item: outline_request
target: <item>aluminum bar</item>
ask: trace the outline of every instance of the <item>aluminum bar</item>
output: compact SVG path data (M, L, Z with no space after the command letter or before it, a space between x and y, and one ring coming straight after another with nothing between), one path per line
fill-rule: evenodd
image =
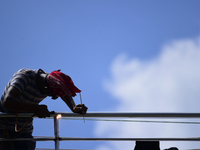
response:
M73 138L61 137L60 140L63 141L200 141L200 137L190 138Z
M93 117L97 118L101 117L106 118L144 118L142 117L149 118L200 118L200 113L112 113L106 112L102 113L94 112L95 113L90 112L84 115L82 115L71 113L59 113L63 116L62 117Z
M62 141L200 141L200 137L183 138L92 138L76 137L59 137L59 140ZM46 137L42 138L43 137L39 138L11 138L13 139L0 138L0 141L55 141L55 138L53 137Z
M53 137L42 137L40 138L8 138L10 139L6 138L0 138L0 141L53 141L56 139Z
M106 118L200 118L200 113L130 113L124 113L116 112L118 113L106 112L88 112L87 114L83 115L77 114L69 112L56 112L55 114L51 114L51 118L55 117L57 114L61 114L63 118L64 117L80 117L82 118L83 116L85 117ZM17 115L13 114L0 113L0 117L17 117L15 116ZM33 115L32 113L19 113L18 116L21 117L29 117Z
M60 150L60 145L59 132L59 118L58 120L57 115L55 115L54 118L54 129L55 143L55 150Z

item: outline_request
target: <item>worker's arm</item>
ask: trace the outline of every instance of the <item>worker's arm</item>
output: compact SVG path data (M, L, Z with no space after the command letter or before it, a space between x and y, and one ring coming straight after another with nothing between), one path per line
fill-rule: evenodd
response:
M46 105L44 105L32 104L20 101L18 99L21 94L21 93L18 89L13 86L10 86L8 89L3 101L3 103L2 103L5 108L12 111L19 112L17 111L24 112L29 112L33 113L39 117L40 118L50 117L50 112L48 110Z
M72 97L67 95L66 94L63 98L62 96L62 99L68 106L71 110L72 112L81 114L85 114L86 113L88 108L83 104L80 104L76 105Z

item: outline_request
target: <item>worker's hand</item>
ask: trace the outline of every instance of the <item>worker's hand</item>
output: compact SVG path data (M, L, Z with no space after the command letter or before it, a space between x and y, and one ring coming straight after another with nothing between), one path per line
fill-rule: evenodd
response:
M73 108L73 112L76 113L82 114L86 114L88 107L87 107L83 104L79 104L77 105Z
M49 110L48 110L46 105L38 105L36 108L35 112L33 113L36 115L40 118L43 118L50 117L50 113Z

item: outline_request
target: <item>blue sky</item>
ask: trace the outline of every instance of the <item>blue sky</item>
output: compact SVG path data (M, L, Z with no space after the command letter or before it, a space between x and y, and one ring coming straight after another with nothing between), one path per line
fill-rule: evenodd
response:
M36 69L41 68L47 72L60 69L65 73L71 76L75 83L82 91L83 102L89 107L88 112L127 111L135 112L140 111L185 111L183 112L199 111L197 105L193 105L195 109L188 109L189 102L182 99L193 94L194 104L198 102L199 95L197 91L182 87L199 87L199 77L198 61L199 51L200 19L199 0L188 1L184 0L168 1L161 1L157 0L151 1L144 0L140 1L104 0L87 0L83 1L79 0L61 0L57 1L49 0L41 0L27 1L24 0L12 1L1 0L0 3L0 68L2 69L0 90L3 91L5 86L15 71L24 68ZM79 136L83 137L110 136L115 136L115 134L102 134L108 130L98 123L89 121L76 121L60 120L61 136ZM99 148L107 150L120 148L115 145L108 142L61 142L61 148L76 148L95 149ZM35 119L34 125L35 125L34 135L53 135L53 121L49 119ZM64 112L69 110L60 99L52 101L49 97L41 103L48 104L49 110ZM200 144L191 142L185 145L182 143L175 143L175 147L181 145L187 148L199 148ZM42 148L46 147L50 148L54 147L54 142L38 142L37 147ZM184 97L177 97L173 91L179 91L175 93L190 93ZM161 146L163 149L171 146L169 142ZM150 110L142 104L153 105ZM158 94L154 93L154 89L162 89ZM127 149L133 149L134 143L133 141ZM155 99L150 103L146 103L148 98ZM77 96L75 99L76 103L81 102ZM154 106L158 104L161 106L158 110ZM142 96L151 91L152 95ZM159 100L164 96L170 99ZM132 107L127 107L135 104L138 108ZM139 129L137 136L143 133ZM186 132L183 136L190 136ZM156 82L155 86L150 86ZM103 132L98 134L98 130ZM132 83L131 85L124 83ZM152 135L146 133L147 136ZM161 87L168 87L167 89Z

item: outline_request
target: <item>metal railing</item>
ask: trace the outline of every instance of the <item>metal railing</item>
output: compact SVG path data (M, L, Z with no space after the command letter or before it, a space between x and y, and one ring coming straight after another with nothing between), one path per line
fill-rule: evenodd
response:
M54 141L55 143L55 150L60 150L60 141L139 141L137 140L144 141L200 141L200 137L192 138L89 138L69 137L60 137L59 134L59 120L57 116L60 115L63 117L68 117L79 118L83 117L83 115L82 115L71 113L56 112L55 114L51 114L50 118L54 118L54 137L40 137L28 138L24 138L10 139L0 138L0 141L30 141L28 140L37 141ZM200 118L200 113L110 113L106 112L102 113L98 112L91 113L93 112L90 112L84 115L85 118L135 118ZM16 115L12 114L0 113L0 117L16 117ZM17 114L21 117L29 117L33 115L34 114L26 113Z

